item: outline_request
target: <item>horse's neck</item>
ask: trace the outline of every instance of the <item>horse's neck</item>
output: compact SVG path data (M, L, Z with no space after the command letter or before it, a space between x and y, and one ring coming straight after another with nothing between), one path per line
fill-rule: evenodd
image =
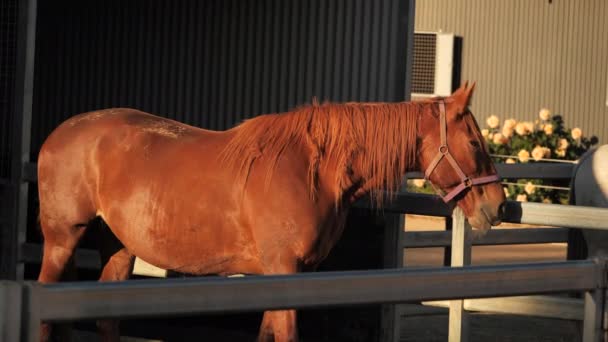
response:
M397 188L403 175L407 170L415 167L416 133L418 110L410 104L401 103L363 106L359 107L360 111L350 122L349 133L339 129L340 134L328 138L333 144L329 149L325 162L330 170L329 175L333 177L338 199L345 199L351 202L361 197L370 194L380 205L382 200L378 197L383 189L387 187L393 190ZM339 145L342 151L332 156L332 149ZM335 134L333 130L328 134Z

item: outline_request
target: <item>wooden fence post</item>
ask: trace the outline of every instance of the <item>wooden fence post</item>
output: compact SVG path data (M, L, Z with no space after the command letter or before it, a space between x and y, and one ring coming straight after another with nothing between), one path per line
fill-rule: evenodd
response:
M452 234L451 267L460 267L470 265L471 261L471 252L472 248L471 235L471 228L463 212L459 207L454 210L452 221ZM469 318L468 314L464 308L464 300L454 300L450 301L449 314L449 342L467 342L469 339Z
M603 306L604 302L604 289L594 289L596 290L584 292L584 309L583 334L583 342L598 342L602 341L603 334L602 323Z
M595 255L594 257L597 267L597 284L595 289L584 292L584 309L583 332L583 342L592 342L607 341L606 332L606 323L608 307L607 302L607 293L606 293L608 270L608 259L603 255Z

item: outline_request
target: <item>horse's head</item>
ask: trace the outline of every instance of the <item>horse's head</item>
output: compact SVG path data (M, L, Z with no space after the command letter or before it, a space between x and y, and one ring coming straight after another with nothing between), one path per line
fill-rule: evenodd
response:
M485 142L474 118L468 108L468 104L474 88L474 84L468 88L466 84L444 100L433 101L434 110L420 117L418 136L419 142L418 159L420 168L446 202L454 201L462 208L470 223L473 227L484 230L500 223L504 209L505 196L494 166L488 154Z

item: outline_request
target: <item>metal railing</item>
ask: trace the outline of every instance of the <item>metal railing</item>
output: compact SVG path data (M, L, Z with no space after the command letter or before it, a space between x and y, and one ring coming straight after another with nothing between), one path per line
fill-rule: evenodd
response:
M21 326L28 327L19 332L19 326L14 321L4 325L3 341L16 341L19 334L22 341L37 341L40 321L60 321L102 318L121 318L200 313L211 313L276 309L379 303L393 303L423 300L490 297L501 295L519 295L533 293L550 293L568 291L585 291L593 293L602 285L600 281L605 270L603 264L588 260L526 265L488 266L461 268L411 270L401 269L372 271L311 273L286 276L255 276L243 278L202 278L155 280L137 280L113 284L92 282L66 283L45 286L29 282L22 284L7 282L0 284L1 298L12 298L20 290L23 300L20 308L3 308L5 320L21 316ZM594 317L595 311L590 307L588 317Z
M1 282L0 287L1 337L3 341L37 341L40 322L83 319L225 312L378 303L394 303L463 298L481 298L578 291L585 292L584 341L598 341L605 328L602 324L606 286L606 264L604 260L592 260L493 266L471 266L456 268L433 268L417 270L397 269L372 271L309 273L286 276L255 276L243 278L203 278L129 281L117 283L81 282L45 285L29 282ZM533 224L539 223L590 229L608 229L608 209L528 203L508 202L506 221ZM449 217L451 209L434 196L424 195L400 194L385 210L400 213L424 213ZM466 246L470 229L458 209L454 218L453 242L461 240ZM467 340L466 321L452 313L451 321L450 340ZM462 301L458 300L451 303L452 312L464 312ZM464 254L453 259L466 263L466 248Z

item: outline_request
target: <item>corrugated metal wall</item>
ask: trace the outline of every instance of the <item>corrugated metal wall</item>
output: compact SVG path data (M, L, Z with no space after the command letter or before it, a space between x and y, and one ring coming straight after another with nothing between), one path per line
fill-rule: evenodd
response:
M40 0L39 5L32 151L37 151L42 141L55 126L68 117L76 113L105 107L130 106L210 129L225 129L248 117L263 113L284 111L299 104L310 102L313 96L334 101L397 101L405 98L406 49L408 1L396 0L366 1L362 0L314 1L248 0L180 1L156 0L104 1Z
M472 108L480 119L495 113L502 118L535 119L540 108L547 107L555 113L563 115L568 126L580 126L586 132L598 135L600 142L608 143L607 97L608 79L608 1L604 0L510 0L424 0L416 2L415 30L452 32L463 38L461 80L476 80L478 84Z
M3 0L0 4L0 45L0 184L5 181L11 178L12 141L14 137L12 134L14 124L12 114L15 107L15 88L17 60L18 14L19 9L17 0Z

